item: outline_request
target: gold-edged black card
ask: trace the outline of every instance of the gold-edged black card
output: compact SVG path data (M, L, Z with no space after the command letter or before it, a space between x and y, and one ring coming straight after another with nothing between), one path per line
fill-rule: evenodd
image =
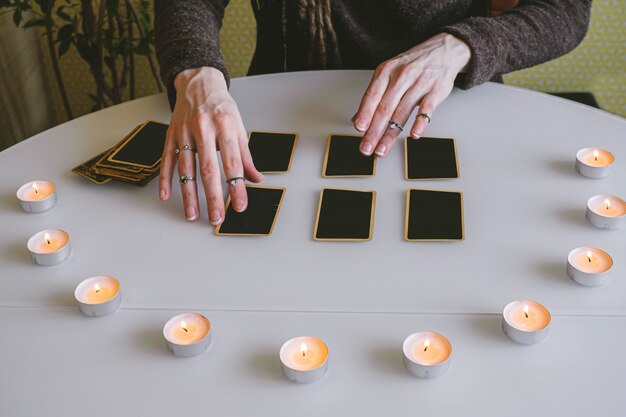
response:
M372 239L376 198L376 192L359 190L345 189L323 188L320 194L318 209L314 232L314 240L323 241L368 241Z
M224 221L215 230L215 235L228 236L266 236L271 235L278 216L286 189L278 187L269 187L247 186L248 205L245 211L240 213L235 211L232 206L230 195L226 203L226 212Z
M107 151L79 165L72 169L72 173L73 172L89 180L90 181L100 185L111 181L111 178L104 175L99 174L93 171L93 166L100 160L102 156L109 152Z
M328 138L322 173L322 177L359 177L374 176L376 169L376 158L374 154L367 156L363 155L359 148L362 138L361 136L349 135L331 134Z
M168 125L153 121L147 121L124 141L108 156L107 160L111 162L148 169L154 168L160 163L165 142Z
M408 189L406 197L405 232L405 240L410 241L464 241L463 193L455 191L446 191L419 189Z
M455 140L451 138L423 137L416 139L408 137L405 140L405 179L410 180L454 179L459 177L459 171Z
M289 171L292 163L299 134L293 133L267 132L255 131L250 132L248 145L255 166L258 171L264 173L281 173Z

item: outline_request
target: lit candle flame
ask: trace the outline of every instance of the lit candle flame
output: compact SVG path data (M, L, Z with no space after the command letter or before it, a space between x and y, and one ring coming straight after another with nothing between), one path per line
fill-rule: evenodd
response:
M610 200L609 199L605 199L604 203L607 210L610 210L611 206Z
M599 153L596 149L595 151L594 149L593 154L595 161L597 161L599 157Z
M430 346L430 342L427 338L424 343L424 351L428 351L427 350Z
M302 343L300 347L300 350L303 357L305 357L307 353L308 349L306 343Z
M181 321L180 324L181 329L185 331L186 332L188 332L187 325L187 323L185 321Z
M94 286L94 289L97 294L101 289L101 288L97 282Z
M35 194L38 194L38 188L36 182L33 182L32 184L32 188Z
M49 246L50 244L51 246L51 238L49 234L49 233L46 232L44 236L44 238Z
M589 262L592 262L592 253L591 251L587 251L587 258Z
M524 314L526 318L529 318L528 312L529 314L529 309L528 305L524 305L523 310Z

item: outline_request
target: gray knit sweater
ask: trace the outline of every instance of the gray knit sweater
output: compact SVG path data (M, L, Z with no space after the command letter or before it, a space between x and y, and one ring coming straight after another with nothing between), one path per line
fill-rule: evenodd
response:
M564 54L574 48L584 38L589 20L591 0L522 0L516 8L497 17L486 17L486 0L330 0L332 23L336 33L342 69L373 69L383 61L409 49L438 33L447 32L461 39L469 45L472 55L467 72L458 76L456 82L459 87L466 89L492 79L499 79L502 74L539 64ZM219 46L219 30L228 0L155 0L155 33L156 51L163 81L167 87L171 105L175 103L174 77L185 69L209 66L222 70L228 82L229 77ZM249 74L256 74L307 69L304 50L308 47L291 24L283 27L279 0L252 0L270 12L256 13L258 32L256 48ZM289 0L284 0L287 5L287 20L290 21ZM285 43L289 52L285 54Z

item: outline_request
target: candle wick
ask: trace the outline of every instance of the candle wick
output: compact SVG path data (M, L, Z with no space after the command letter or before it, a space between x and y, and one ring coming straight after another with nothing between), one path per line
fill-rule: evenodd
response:
M426 352L428 348L428 346L425 346L424 348L424 352Z
M528 318L529 318L528 313L524 311L525 317Z
M188 329L184 327L182 329L186 332L188 332Z

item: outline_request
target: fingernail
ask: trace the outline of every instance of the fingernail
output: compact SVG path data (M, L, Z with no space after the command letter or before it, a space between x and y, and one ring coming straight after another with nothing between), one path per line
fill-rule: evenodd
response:
M215 210L211 212L210 218L211 224L216 225L220 223L221 222L221 218L220 214L218 210Z
M165 200L166 196L166 192L163 188L160 192L160 198L161 200Z
M188 207L186 210L186 217L188 221L192 221L196 219L196 211L194 207Z
M365 130L367 126L364 120L360 119L358 119L355 124L356 124L356 128L360 131L364 131Z
M361 145L361 151L366 155L370 155L372 151L372 145L369 143L365 143Z
M381 145L375 150L376 155L381 156L385 155L386 147L385 145Z
M244 210L245 209L245 205L243 199L238 199L234 201L234 207L235 211L240 212Z
M420 135L416 133L412 132L411 134L411 138L414 139L419 139L420 137Z

